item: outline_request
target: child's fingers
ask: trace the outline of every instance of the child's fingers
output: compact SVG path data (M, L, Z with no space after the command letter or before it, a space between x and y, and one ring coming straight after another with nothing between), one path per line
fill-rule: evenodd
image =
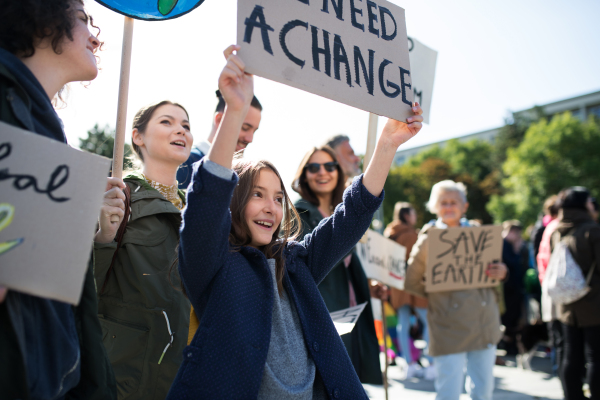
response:
M240 82L241 78L243 75L235 65L229 65L229 64L223 69L222 73L222 77L226 79L230 79L236 82Z
M422 123L420 122L413 122L408 125L408 127L412 130L414 130L419 131L422 127Z
M226 60L230 58L228 57L235 51L236 51L240 49L240 47L236 45L230 45L225 49L223 53L225 57Z
M229 60L225 67L235 72L240 78L243 77L244 73L243 69L241 68L235 63Z
M418 102L415 102L414 107L413 105L412 109L415 115L419 115L423 114L423 111Z
M407 122L409 123L416 122L423 122L423 117L420 115L417 115L407 118Z
M246 70L245 69L245 64L237 55L233 54L229 56L228 61L229 62L235 63L236 66L242 71Z

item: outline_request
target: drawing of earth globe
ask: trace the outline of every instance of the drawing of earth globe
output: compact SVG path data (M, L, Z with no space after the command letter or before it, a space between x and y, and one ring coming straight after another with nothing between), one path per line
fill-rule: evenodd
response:
M179 17L191 11L202 4L205 0L95 0L99 3L114 11L129 17L142 20L149 20L149 21L170 19Z

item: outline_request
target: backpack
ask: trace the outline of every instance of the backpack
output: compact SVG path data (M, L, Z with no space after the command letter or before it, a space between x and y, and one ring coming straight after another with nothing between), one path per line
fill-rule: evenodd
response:
M586 278L584 278L581 268L573 257L564 239L563 238L555 247L552 253L543 283L547 290L549 296L554 304L570 304L584 297L590 290L589 284L595 268L595 262L592 266Z

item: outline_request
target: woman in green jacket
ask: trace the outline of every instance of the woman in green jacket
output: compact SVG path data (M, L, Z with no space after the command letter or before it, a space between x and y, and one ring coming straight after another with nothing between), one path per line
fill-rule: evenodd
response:
M177 187L176 174L178 166L188 159L193 141L187 111L179 104L163 101L138 111L133 122L133 148L143 166L141 171L130 174L123 179L131 193L131 213L120 246L115 238L124 215L125 206L124 183L117 179L110 180L105 195L94 245L94 269L99 299L98 311L103 330L103 341L114 369L120 399L165 399L182 359L182 351L187 343L190 311L190 304L182 290L177 268L173 268L179 237L180 213L184 205L184 195Z
M332 215L335 207L342 202L342 197L345 187L346 178L337 161L333 150L328 145L308 151L299 167L292 185L293 189L303 197L294 204L302 220L302 232L297 240L301 240L305 235L311 233L323 219ZM329 311L333 312L369 301L371 297L369 283L358 257L353 251L336 265L318 286L320 292ZM382 376L379 361L379 349L371 306L368 303L352 332L341 337L361 382L371 384L382 384Z

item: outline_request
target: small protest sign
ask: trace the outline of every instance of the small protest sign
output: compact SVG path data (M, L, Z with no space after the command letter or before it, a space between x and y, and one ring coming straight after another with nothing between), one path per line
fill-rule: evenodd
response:
M365 307L367 303L366 302L350 308L349 308L330 313L330 315L333 321L337 331L340 336L351 332Z
M357 253L367 277L373 279L377 280L389 286L402 290L404 289L404 284L406 264L406 248L387 238L375 231L368 229L366 235L366 240L361 240L357 245Z
M385 0L255 0L238 0L238 44L242 47L238 53L246 65L247 72L298 88L367 111L402 121L413 114L411 110L413 99L412 81L405 21L405 13L403 9Z
M92 245L95 227L103 197L111 160L74 149L64 144L0 122L0 284L16 291L75 304L79 302Z
M425 123L429 123L435 73L437 57L437 52L411 37L408 37L409 53L411 69L412 85L414 96L414 101L419 102L423 111L422 115Z
M497 280L489 278L486 274L487 267L491 263L501 261L503 241L501 236L502 226L489 226L440 229L433 228L428 231L428 249L426 275L426 292L452 291L478 288L493 287L499 284Z

